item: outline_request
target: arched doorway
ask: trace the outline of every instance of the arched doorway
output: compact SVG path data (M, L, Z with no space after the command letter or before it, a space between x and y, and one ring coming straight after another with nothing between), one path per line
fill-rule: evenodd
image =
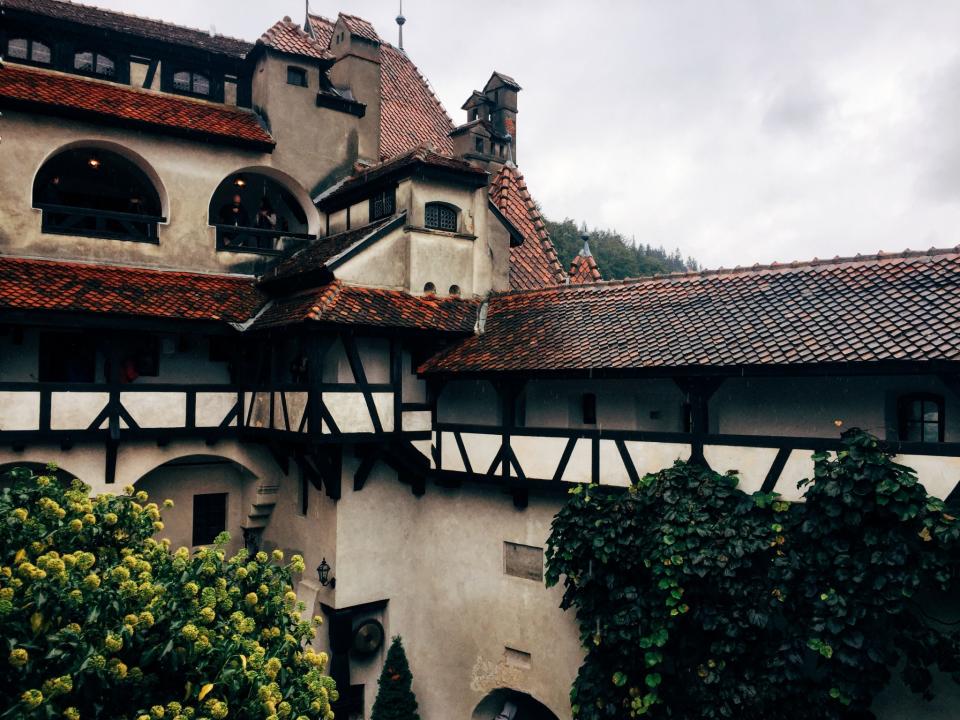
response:
M136 489L147 491L151 501L159 504L168 499L173 501L173 507L162 511L165 529L158 534L170 540L173 547L197 547L210 544L219 533L226 531L232 537L226 549L229 554L246 545L244 530L250 528L252 495L257 478L249 469L230 459L214 455L197 454L180 457L166 462L143 475L135 484Z
M508 688L500 688L490 692L476 707L470 720L558 720L557 716L548 708L530 695Z
M262 170L244 170L230 175L221 182L212 196L209 208L209 223L216 228L217 249L247 252L280 252L299 245L312 238L308 213L313 208L307 209L297 195L304 194L289 183Z
M46 464L40 462L30 461L25 461L21 462L0 463L0 488L8 486L11 482L10 472L19 468L27 469L37 476L44 475L55 478L64 485L69 485L76 477L70 472L58 467L54 470L50 470Z
M48 233L157 243L157 224L164 221L160 194L146 172L128 158L110 149L96 146L74 146L57 153L46 161L35 177L33 189L33 206L42 211L42 231Z

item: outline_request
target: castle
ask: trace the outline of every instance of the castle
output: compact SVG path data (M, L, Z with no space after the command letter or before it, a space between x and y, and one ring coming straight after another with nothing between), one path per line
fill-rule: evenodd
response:
M580 482L623 486L682 457L740 472L746 491L764 489L797 500L796 482L811 473L811 451L837 448L840 427L862 426L883 438L935 496L960 501L960 251L946 249L604 282L588 250L563 268L518 166L518 82L497 71L464 102L464 124L455 125L406 53L356 16L283 18L254 43L60 0L1 0L0 10L0 468L51 462L102 492L132 485L175 502L164 531L176 545L201 546L228 529L234 545L303 553L311 570L298 577L297 596L327 621L319 646L331 652L331 672L341 690L338 717L368 718L388 637L403 635L424 720L491 720L505 709L517 720L570 717L568 691L582 658L574 617L559 610L559 591L543 586L543 545L566 490ZM880 700L879 717L951 718L949 699L918 708L895 688Z

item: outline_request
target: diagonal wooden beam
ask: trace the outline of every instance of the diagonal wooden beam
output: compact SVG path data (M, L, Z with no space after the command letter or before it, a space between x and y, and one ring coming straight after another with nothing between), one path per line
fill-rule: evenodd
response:
M342 333L340 337L355 381L361 388L374 429L375 433L379 434L383 433L382 425L366 376L356 343L355 337L350 333Z

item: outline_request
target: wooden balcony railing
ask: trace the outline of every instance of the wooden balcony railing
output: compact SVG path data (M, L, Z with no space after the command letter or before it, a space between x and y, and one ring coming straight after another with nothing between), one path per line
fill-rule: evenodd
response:
M278 230L274 230L218 224L214 226L216 230L216 245L218 250L241 252L248 252L273 255L282 253L301 246L314 239L314 235Z
M152 243L158 243L158 223L166 221L164 217L51 204L40 204L35 206L42 211L42 233L74 235Z

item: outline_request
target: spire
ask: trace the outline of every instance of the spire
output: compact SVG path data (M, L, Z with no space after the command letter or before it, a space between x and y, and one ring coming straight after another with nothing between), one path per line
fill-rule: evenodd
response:
M593 257L589 245L589 241L590 235L585 230L581 232L581 238L583 242L583 246L580 251L579 255L583 257Z
M406 19L403 14L402 7L402 0L400 0L400 7L398 16L396 18L396 22L398 26L399 38L399 48L402 52L403 48L403 26L406 21Z
M304 27L304 31L311 35L312 35L312 25L310 21L310 17L309 0L305 0L305 12Z

